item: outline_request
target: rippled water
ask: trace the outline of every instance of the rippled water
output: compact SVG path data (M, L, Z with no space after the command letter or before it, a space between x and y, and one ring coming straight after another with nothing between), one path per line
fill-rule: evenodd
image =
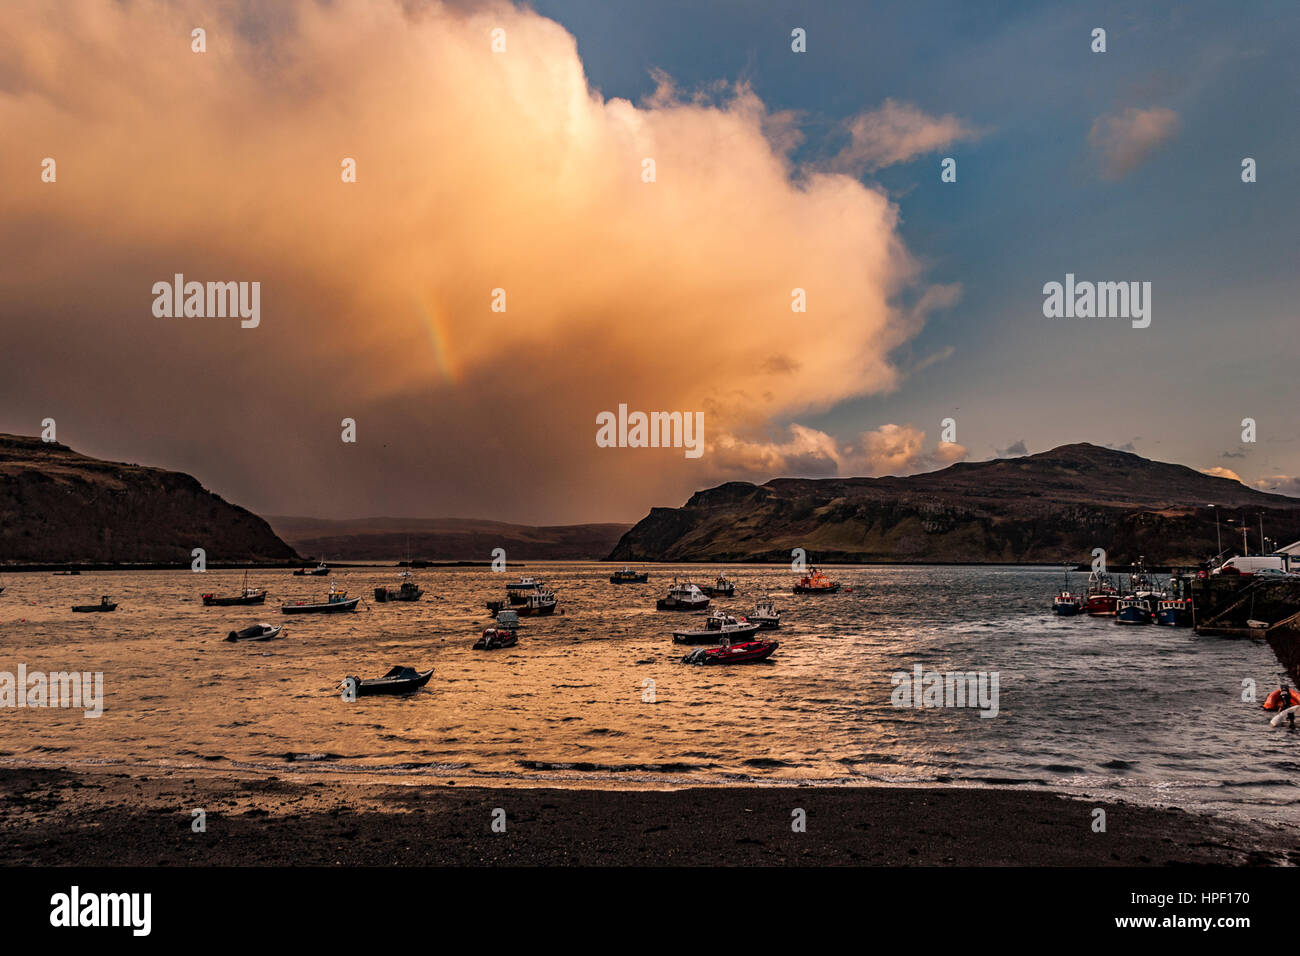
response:
M367 599L355 614L295 617L278 614L279 599L324 593L329 580L267 571L251 581L272 591L264 608L204 608L199 593L237 591L242 573L114 572L60 578L45 573L9 574L0 601L0 669L103 671L107 704L99 720L66 710L0 709L0 755L6 763L191 765L377 774L469 782L655 786L714 783L930 783L1024 785L1245 814L1256 819L1294 819L1300 732L1270 729L1258 703L1242 702L1242 680L1253 679L1266 694L1281 668L1264 643L1196 637L1189 629L1115 626L1109 619L1056 619L1049 606L1062 577L1058 570L889 567L834 568L853 592L825 597L795 597L787 569L733 567L738 595L714 603L744 614L760 594L772 593L784 611L779 650L768 664L724 668L683 666L668 633L690 616L653 610L676 569L709 581L717 569L652 567L649 585L609 585L609 564L531 564L526 568L556 589L564 615L525 621L517 648L485 653L469 649L487 618L483 602L502 595L506 577L482 568L420 571L426 596L417 604L373 604L372 587L397 583L392 567L343 570L336 579ZM925 670L998 672L1000 713L986 720L975 709L893 707L891 673ZM342 702L336 684L348 674L379 676L395 664L436 668L430 684L415 696ZM224 642L228 629L259 620L285 624L284 638L265 644ZM68 607L107 593L122 604L114 614L72 615ZM646 702L646 680L654 681L654 702Z

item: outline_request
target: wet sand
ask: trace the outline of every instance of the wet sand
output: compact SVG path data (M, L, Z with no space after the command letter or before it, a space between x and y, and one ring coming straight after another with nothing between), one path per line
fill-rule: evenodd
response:
M913 865L1154 866L1171 864L1300 865L1300 833L1278 827L1250 827L1176 810L1072 799L1038 791L956 788L709 788L651 791L459 787L233 775L227 772L0 769L0 865L318 865L589 865ZM1107 833L1092 832L1093 808L1106 809ZM206 811L206 833L192 831L193 809ZM807 832L792 832L795 808L806 811ZM493 810L504 809L506 833L492 832Z

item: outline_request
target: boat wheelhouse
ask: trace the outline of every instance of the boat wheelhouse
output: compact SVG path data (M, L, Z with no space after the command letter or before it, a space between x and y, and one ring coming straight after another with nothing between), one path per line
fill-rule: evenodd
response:
M749 620L759 624L760 629L775 629L780 627L780 611L776 606L774 601L770 596L765 596L756 602L754 612L749 616Z
M689 581L680 581L675 579L665 597L657 600L656 605L658 610L682 610L689 611L706 609L709 605L711 600L698 587Z
M519 605L526 603L529 597L542 590L542 583L537 579L527 576L521 576L520 581L507 583L506 588L507 597L510 604Z

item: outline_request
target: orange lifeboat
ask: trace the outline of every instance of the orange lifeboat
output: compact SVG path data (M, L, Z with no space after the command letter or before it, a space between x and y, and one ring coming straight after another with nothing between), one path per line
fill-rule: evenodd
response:
M1271 711L1276 710L1285 710L1300 703L1300 697L1293 691L1285 691L1279 688L1268 695L1263 704L1263 709Z

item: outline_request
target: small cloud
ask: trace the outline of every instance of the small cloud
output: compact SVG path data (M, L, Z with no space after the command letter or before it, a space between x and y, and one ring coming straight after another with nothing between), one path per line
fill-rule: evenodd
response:
M1116 445L1111 443L1107 443L1106 447L1116 450L1132 453L1136 453L1137 450L1131 440L1122 445Z
M862 433L856 443L842 446L828 433L793 423L789 428L789 437L783 442L748 441L724 434L710 447L711 461L730 476L743 473L753 477L796 476L877 476L889 474L911 474L938 469L965 458L969 450L956 443L939 443L931 452L924 448L925 432L910 425L886 424L875 430Z
M851 141L829 162L833 171L856 175L910 160L918 156L942 149L957 142L976 138L980 133L954 115L938 117L928 115L916 106L887 99L879 109L859 114L846 122Z
M1209 469L1202 469L1202 472L1210 476L1230 479L1239 482L1241 481L1239 475L1230 469L1217 466Z
M1300 477L1283 475L1265 476L1253 482L1253 486L1262 491L1294 497L1300 497Z
M1155 107L1147 109L1128 108L1117 114L1104 114L1095 120L1088 134L1088 143L1098 160L1103 178L1117 181L1135 170L1153 153L1177 134L1181 124L1177 113L1165 107Z
M917 373L933 365L947 360L956 352L953 346L947 346L934 353L922 359L913 366L911 370L913 374Z
M1015 442L1005 449L995 449L998 458L1020 457L1030 454L1023 439Z

